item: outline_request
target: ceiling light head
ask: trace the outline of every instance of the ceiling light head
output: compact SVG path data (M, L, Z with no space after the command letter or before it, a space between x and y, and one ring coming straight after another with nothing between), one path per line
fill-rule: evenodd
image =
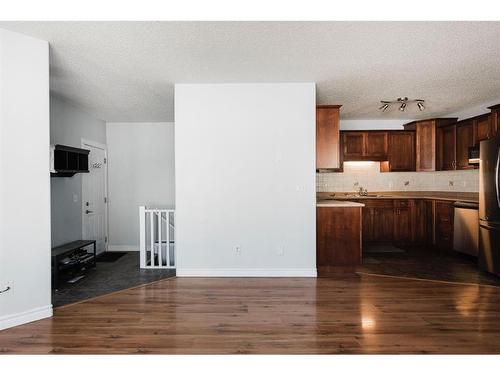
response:
M402 113L405 109L407 104L405 103L407 102L403 102L399 108L399 109Z
M425 110L425 106L424 106L423 102L419 101L418 103L417 101L417 105L420 111L421 111Z
M381 110L383 113L389 106L389 104L385 103L378 109Z

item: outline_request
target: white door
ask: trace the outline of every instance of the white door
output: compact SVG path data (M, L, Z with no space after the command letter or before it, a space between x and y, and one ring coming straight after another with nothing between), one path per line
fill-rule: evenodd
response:
M89 173L82 174L82 233L83 239L96 239L97 254L106 251L107 233L106 191L107 187L106 180L107 176L106 153L105 146L90 142L82 141L82 148L90 150L89 157Z

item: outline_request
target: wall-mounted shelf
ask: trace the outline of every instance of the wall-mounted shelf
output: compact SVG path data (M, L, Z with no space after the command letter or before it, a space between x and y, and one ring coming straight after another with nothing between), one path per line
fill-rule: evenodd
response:
M57 144L52 146L51 147L51 177L70 177L77 173L89 173L88 164L88 156L90 152L89 150L67 146Z

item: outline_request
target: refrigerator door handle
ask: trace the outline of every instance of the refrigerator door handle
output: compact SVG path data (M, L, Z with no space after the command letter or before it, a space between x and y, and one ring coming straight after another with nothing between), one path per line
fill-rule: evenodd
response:
M500 177L499 173L500 165L500 150L499 148L497 158L496 169L495 174L496 172L495 180L497 200L497 204L500 209L500 195L499 186L500 180L499 182Z

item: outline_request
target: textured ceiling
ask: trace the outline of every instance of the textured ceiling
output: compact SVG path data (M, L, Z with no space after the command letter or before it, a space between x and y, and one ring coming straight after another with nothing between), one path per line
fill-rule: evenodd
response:
M173 121L174 83L275 82L317 82L318 104L342 104L342 118L347 119L410 119L442 115L500 98L500 22L240 22L0 22L0 27L50 41L51 89L54 94L106 121ZM401 96L426 99L426 112L419 112L413 104L403 114L395 108L382 113L378 110L380 99L391 100Z

